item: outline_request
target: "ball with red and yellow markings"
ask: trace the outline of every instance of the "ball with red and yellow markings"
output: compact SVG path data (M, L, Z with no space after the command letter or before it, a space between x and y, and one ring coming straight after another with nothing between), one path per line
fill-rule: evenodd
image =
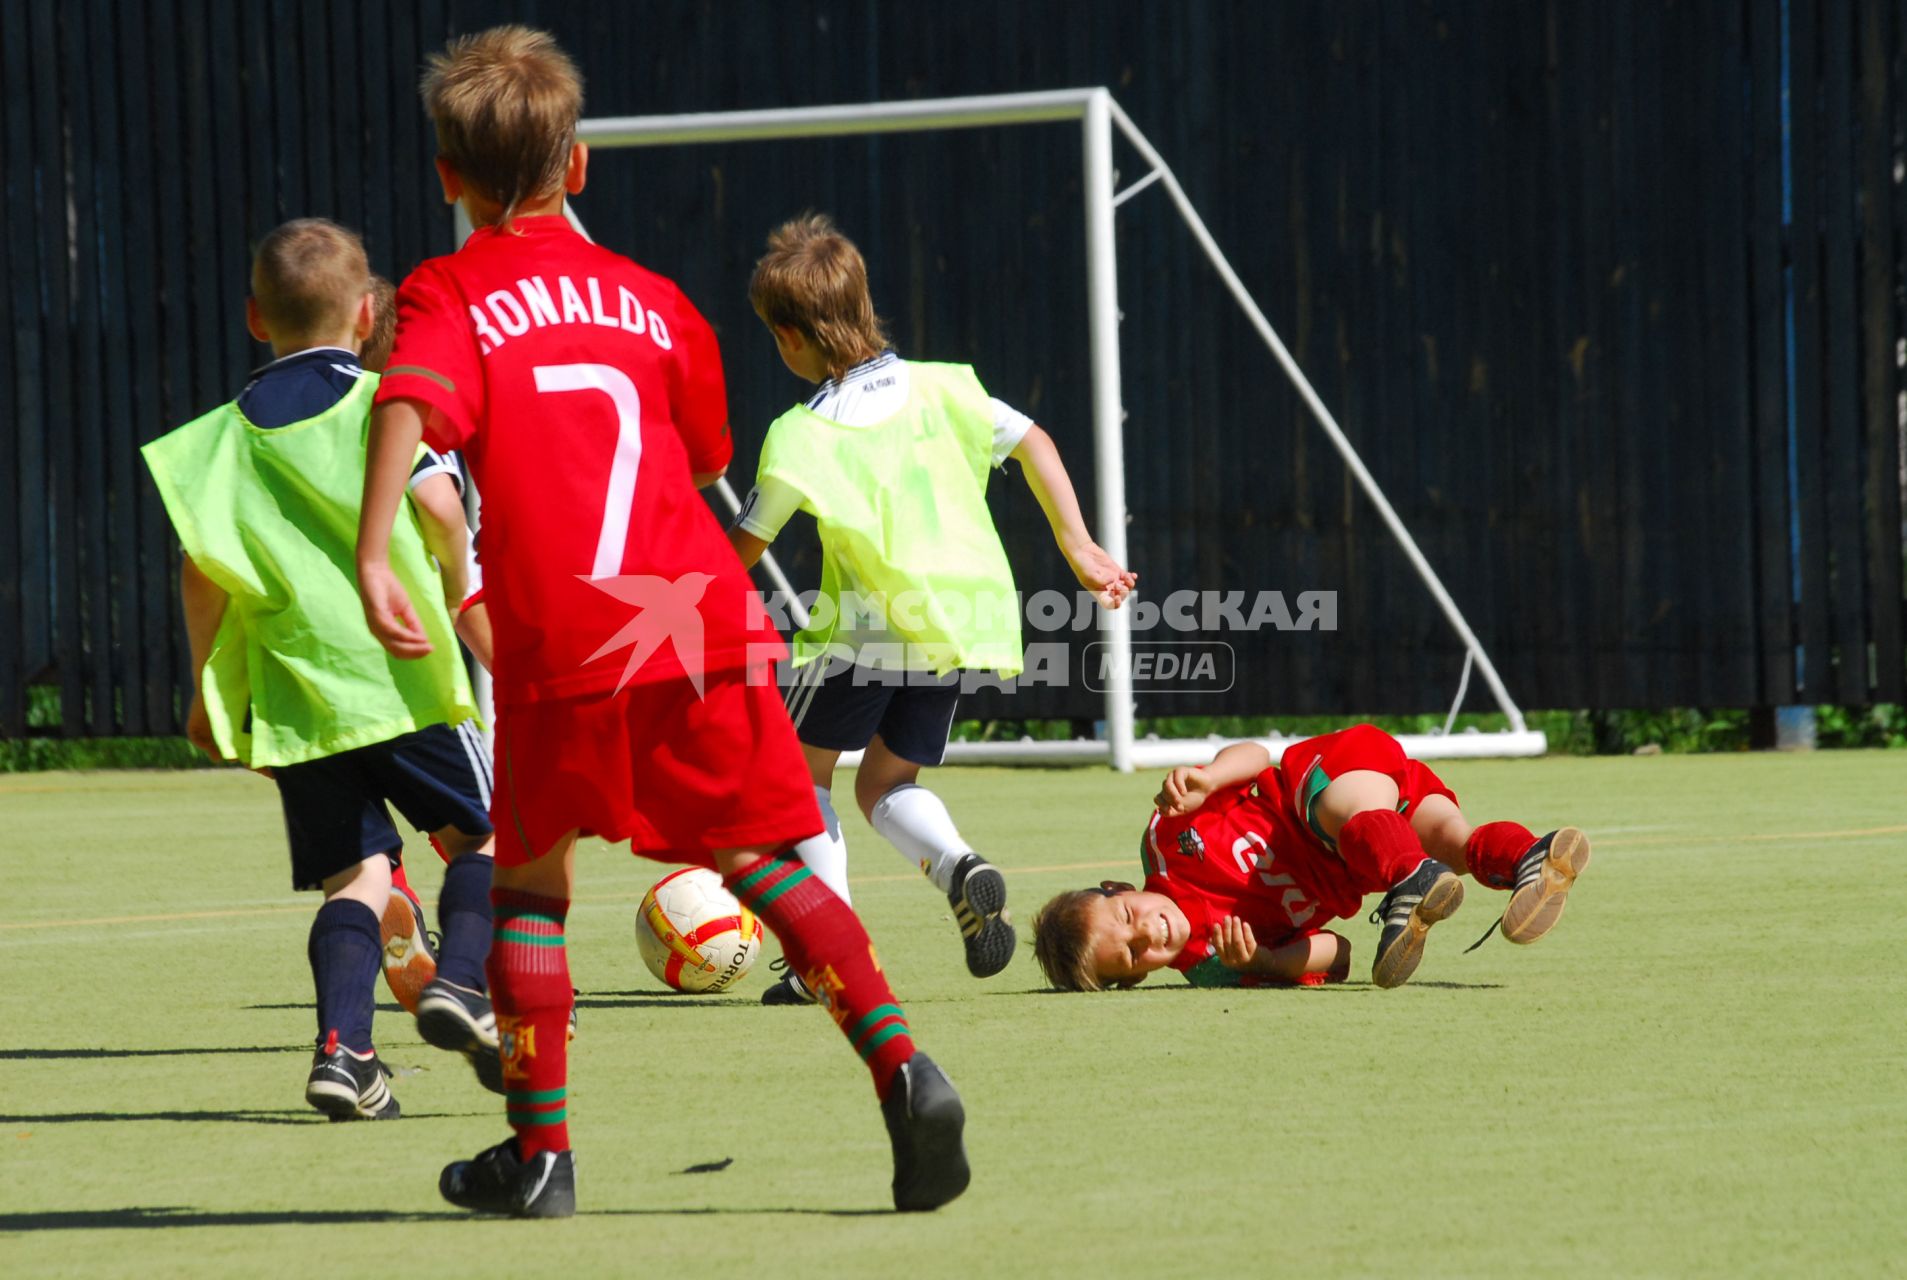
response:
M644 961L655 977L676 990L695 993L725 991L747 974L761 951L764 927L726 888L715 871L703 868L689 868L673 873L654 885L643 898L636 920L636 938Z

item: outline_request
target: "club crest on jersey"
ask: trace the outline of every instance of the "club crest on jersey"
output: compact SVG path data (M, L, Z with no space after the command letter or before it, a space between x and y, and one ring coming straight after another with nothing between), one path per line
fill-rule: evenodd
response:
M1184 856L1204 861L1205 853L1205 844L1199 833L1194 830L1188 829L1181 832L1178 837L1179 852Z

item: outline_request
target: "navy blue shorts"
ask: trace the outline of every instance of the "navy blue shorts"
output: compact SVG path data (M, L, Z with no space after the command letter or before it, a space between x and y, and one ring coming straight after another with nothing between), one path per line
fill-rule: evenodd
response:
M960 690L960 672L937 676L930 672L881 671L820 658L797 670L784 700L802 744L826 750L851 751L865 749L877 734L896 756L924 767L942 763Z
M389 801L417 830L431 832L449 826L471 835L489 834L493 830L488 813L492 782L491 762L481 733L473 720L457 726L435 725L387 741L273 770L285 815L295 890L320 889L324 880L378 853L401 854L402 840L385 805Z

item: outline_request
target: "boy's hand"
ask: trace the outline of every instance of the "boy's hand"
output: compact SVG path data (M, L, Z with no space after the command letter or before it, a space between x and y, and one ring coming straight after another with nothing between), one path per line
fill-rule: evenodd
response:
M428 656L433 650L404 588L386 562L360 564L358 571L360 595L370 630L388 652L401 659L415 659Z
M1161 792L1155 797L1155 806L1162 815L1170 817L1188 814L1198 809L1215 788L1211 779L1201 767L1181 766L1167 773Z
M1096 543L1087 542L1077 548L1065 551L1066 557L1080 584L1088 589L1101 604L1109 609L1119 609L1130 595L1136 584L1137 574L1125 569Z
M214 763L223 763L223 758L218 748L202 693L195 693L188 711L185 728L185 735L190 743L209 757Z
M1210 940L1213 951L1225 966L1238 972L1248 969L1257 951L1255 937L1249 924L1235 916L1228 916L1213 927Z

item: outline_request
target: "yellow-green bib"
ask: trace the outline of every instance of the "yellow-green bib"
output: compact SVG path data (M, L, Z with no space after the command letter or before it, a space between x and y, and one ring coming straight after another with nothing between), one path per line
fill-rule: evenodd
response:
M815 622L795 638L796 666L823 655L838 623L842 583L855 582L884 610L889 631L927 656L927 665L941 674L957 667L1016 675L1023 667L1019 614L1012 573L984 499L992 452L993 406L984 389L968 366L909 362L910 394L906 408L886 421L864 426L844 425L797 406L772 423L763 447L759 474L794 486L817 521L823 550L823 573Z
M427 658L407 662L390 656L367 629L355 585L355 547L365 468L365 447L376 376L367 373L339 403L320 415L279 429L256 428L232 402L146 445L142 450L187 556L231 597L204 672L204 697L215 737L224 755L255 767L290 765L378 742L437 723L459 723L477 712L438 576L408 503L400 511L391 544L391 561L434 648Z

